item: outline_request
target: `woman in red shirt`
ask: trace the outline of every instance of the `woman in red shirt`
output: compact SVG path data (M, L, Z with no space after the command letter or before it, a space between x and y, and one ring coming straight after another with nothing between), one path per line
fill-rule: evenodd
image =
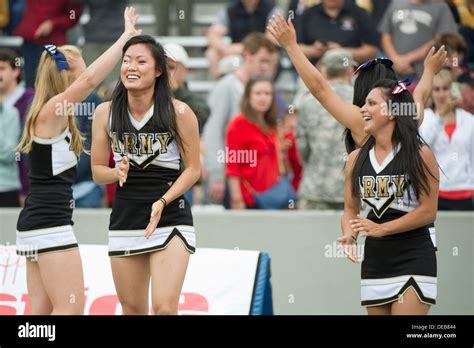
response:
M276 129L277 125L277 109L272 81L264 79L251 79L247 85L241 103L241 112L228 125L226 136L226 147L224 152L226 167L226 175L229 181L232 209L242 209L255 206L255 201L252 196L253 192L263 192L278 182L280 175L278 146Z

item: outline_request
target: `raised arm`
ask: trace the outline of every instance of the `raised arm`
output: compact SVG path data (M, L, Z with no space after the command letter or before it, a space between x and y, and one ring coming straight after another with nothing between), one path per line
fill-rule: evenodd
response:
M274 16L267 27L268 32L272 35L287 52L289 57L305 84L312 94L331 115L340 123L351 130L353 137L357 144L361 144L366 135L363 129L363 121L361 117L358 117L360 113L360 108L344 100L334 92L325 78L313 64L306 57L297 43L295 29L290 19L286 23L281 15Z
M418 111L418 120L417 118L418 127L422 124L424 117L424 109L428 99L432 91L432 85L434 76L441 70L447 59L447 53L443 44L438 50L435 54L435 47L431 48L426 57L424 63L424 69L423 74L413 93L413 97L417 107Z
M51 124L57 123L56 116L66 116L63 114L58 114L58 105L70 105L70 103L76 103L80 102L88 96L112 71L114 67L120 59L122 54L122 50L126 42L132 37L141 33L141 30L136 30L135 25L138 18L133 7L127 7L124 12L125 29L124 32L116 42L90 65L65 91L51 98L42 109L38 117L38 122L45 122Z

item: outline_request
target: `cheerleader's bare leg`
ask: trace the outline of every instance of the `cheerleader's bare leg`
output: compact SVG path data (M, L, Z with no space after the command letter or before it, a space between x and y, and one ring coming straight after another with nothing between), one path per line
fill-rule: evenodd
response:
M84 305L85 301L83 271L80 253L78 248L73 249L48 253L44 254L38 256L38 263L42 281L46 292L52 304L53 308L51 314L56 315L62 315L66 314L77 315L82 315L84 312Z
M148 315L149 311L149 290L150 278L149 253L120 257L112 257L111 262L112 272L116 290L124 315Z
M27 258L26 264L27 276L27 283L29 303L29 315L49 315L53 310L53 305L50 300L42 281L41 275L38 263L36 257L35 259Z
M181 239L175 236L164 250L150 254L150 265L152 276L152 302L154 314L161 315L178 315L178 309L179 299L184 281L190 254L185 247Z

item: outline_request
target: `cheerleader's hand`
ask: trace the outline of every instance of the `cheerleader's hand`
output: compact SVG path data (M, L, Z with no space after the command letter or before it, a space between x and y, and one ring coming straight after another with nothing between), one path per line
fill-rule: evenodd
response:
M342 244L344 253L349 259L351 261L354 263L358 263L357 250L357 243L355 238L351 235L344 235L344 236L337 238L337 241Z
M150 217L150 221L145 231L145 237L148 239L152 234L155 230L158 224L161 217L162 212L164 208L164 203L160 200L157 201L152 204L152 209Z
M382 225L374 222L360 215L357 215L358 219L351 220L349 221L354 232L366 232L360 236L373 237L381 237L387 234Z
M139 15L137 15L134 7L126 7L124 11L124 33L131 37L139 35L141 35L142 31L141 29L136 29L135 26L138 20Z
M447 56L447 52L444 45L443 44L435 53L435 47L432 47L428 53L424 61L424 70L426 71L430 71L434 74L437 74L446 64L448 60Z
M120 164L116 169L116 176L118 177L119 181L119 186L122 187L125 182L126 182L128 174L129 168L129 161L127 157L125 156L123 156Z
M282 47L286 49L290 45L297 42L296 32L290 17L287 23L282 15L278 14L279 15L273 15L269 22L267 26L267 30L273 37Z

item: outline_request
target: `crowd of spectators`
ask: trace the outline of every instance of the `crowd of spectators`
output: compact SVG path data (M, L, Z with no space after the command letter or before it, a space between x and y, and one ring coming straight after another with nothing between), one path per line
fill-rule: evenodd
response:
M208 79L214 82L206 98L189 88L190 55L179 43L167 43L164 47L167 53L172 89L176 98L188 104L199 119L201 136L202 178L185 196L193 204L218 204L230 209L263 208L255 200L255 194L272 191L296 196L285 209L341 209L343 205L343 169L347 154L343 142L344 127L332 118L297 78L294 100L285 100L275 85L281 75L283 53L266 30L268 20L277 13L291 17L297 30L298 42L304 53L319 69L339 96L351 103L353 96L353 70L367 60L382 56L391 59L400 80L411 74L417 82L423 71L423 61L430 48L444 45L448 53L447 65L435 76L431 97L420 132L435 154L442 170L438 209L474 211L474 0L293 0L289 1L259 0L229 0L204 34L208 43L201 53L208 61ZM22 206L28 194L28 158L15 152L28 107L34 95L35 75L43 44L53 44L59 46L72 42L68 33L81 26L84 40L80 45L86 63L90 63L115 41L123 30L121 18L129 0L0 0L0 35L23 38L20 47L0 47L0 206ZM113 202L115 183L104 187L92 181L89 156L86 151L79 158L77 181L73 188L76 207L110 207ZM175 18L179 36L192 36L193 1L151 1L158 38L170 34L171 20ZM75 112L79 128L86 138L86 150L90 148L92 115L97 105L110 98L109 93L119 76L117 68L98 90L85 99ZM88 23L80 24L80 18L87 11Z

